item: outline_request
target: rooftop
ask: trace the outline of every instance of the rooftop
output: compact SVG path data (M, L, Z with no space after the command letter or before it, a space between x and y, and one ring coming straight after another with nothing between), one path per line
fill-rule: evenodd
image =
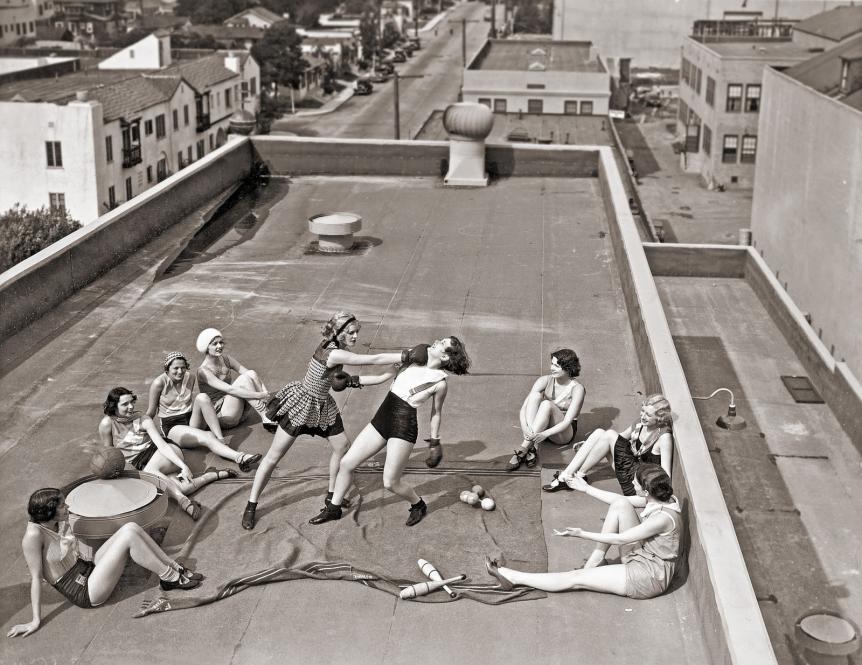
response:
M722 58L740 59L756 61L789 60L804 60L812 57L808 47L804 47L789 40L767 39L756 39L741 41L736 39L723 41L711 38L707 39L696 39L706 48L712 51Z
M591 42L575 41L528 40L489 40L469 66L471 70L585 72L602 72L606 71L601 62L591 54Z
M263 20L273 23L281 22L286 20L284 17L262 6L255 6L244 10L224 20L223 24L228 25L237 21L243 20L246 15L252 14Z
M811 34L826 38L836 42L840 42L862 32L862 5L842 6L814 15L799 22L794 26L794 30Z
M850 91L850 95L841 93L842 58L851 59L862 57L862 35L846 42L797 65L787 69L783 73L809 87L857 110L862 110L862 86Z

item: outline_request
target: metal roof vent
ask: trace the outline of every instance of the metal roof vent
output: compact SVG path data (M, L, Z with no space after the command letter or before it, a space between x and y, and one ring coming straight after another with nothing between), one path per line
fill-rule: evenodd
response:
M485 166L485 140L493 129L494 115L486 105L470 102L463 102L450 105L443 114L443 124L450 137L449 169L444 179L444 185L453 186L479 187L488 186L488 177Z

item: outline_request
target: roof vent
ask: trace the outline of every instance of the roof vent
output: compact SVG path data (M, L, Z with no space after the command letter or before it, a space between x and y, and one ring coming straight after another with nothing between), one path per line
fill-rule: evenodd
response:
M545 71L546 67L544 63L538 62L533 62L529 64L528 69L530 71Z
M78 90L80 91L76 91L75 96L77 101L87 101L89 96L87 90Z
M547 54L545 50L537 47L529 52L530 55L539 55L544 56Z
M494 116L487 106L471 102L463 102L450 105L444 113L443 124L450 137L449 166L448 172L444 178L444 186L478 187L488 186L488 179L485 164L485 140L493 128Z

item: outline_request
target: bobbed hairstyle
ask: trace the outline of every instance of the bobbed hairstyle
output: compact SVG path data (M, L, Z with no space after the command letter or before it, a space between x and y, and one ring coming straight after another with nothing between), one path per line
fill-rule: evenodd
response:
M56 515L57 509L63 501L63 496L61 490L54 488L43 488L36 491L30 496L27 509L30 521L38 523L50 521Z
M321 333L324 339L338 343L338 336L345 331L348 325L353 322L359 323L354 314L343 311L337 311L321 329Z
M673 490L670 478L662 467L656 464L651 464L647 463L638 465L635 474L636 479L642 488L648 492L651 496L660 501L668 501L673 495Z
M109 416L117 416L117 407L121 397L127 395L131 395L136 398L136 397L132 391L124 387L116 387L111 389L103 405L103 412Z
M449 336L450 344L447 352L448 358L442 366L442 368L454 374L459 375L467 374L471 363L464 344L460 339L454 336Z
M664 395L657 393L649 395L644 401L642 405L652 407L655 412L655 416L658 426L664 428L672 428L672 412L670 403Z
M579 376L581 368L579 359L575 351L567 348L563 348L550 353L551 357L556 359L561 368L573 379Z

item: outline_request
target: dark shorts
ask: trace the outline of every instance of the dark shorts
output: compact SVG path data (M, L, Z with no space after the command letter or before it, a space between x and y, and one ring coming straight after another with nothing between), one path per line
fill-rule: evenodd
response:
M418 425L416 409L393 393L389 392L370 423L385 440L396 438L415 443L418 437Z
M340 414L337 415L334 423L328 427L310 426L303 424L295 424L291 423L289 416L286 414L277 420L279 427L291 436L298 437L302 435L317 436L327 438L344 432L343 422Z
M184 426L190 426L191 413L190 411L185 413L165 418L165 417L160 418L160 422L161 432L164 437L168 438L169 433L172 428L177 425Z
M73 604L82 608L89 608L93 607L90 600L88 588L89 577L94 568L94 563L79 558L74 566L53 585L63 596Z
M151 442L148 447L139 453L128 462L139 471L143 470L144 468L149 462L157 450L156 443Z

